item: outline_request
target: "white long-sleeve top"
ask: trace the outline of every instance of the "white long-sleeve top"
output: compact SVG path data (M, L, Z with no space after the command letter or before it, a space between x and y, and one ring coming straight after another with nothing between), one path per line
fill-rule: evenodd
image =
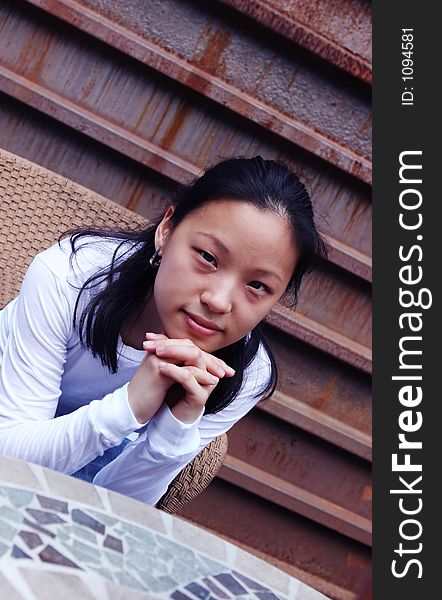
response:
M246 371L242 388L233 402L220 412L203 416L193 423L186 425L175 418L165 403L147 424L140 424L132 413L127 396L127 385L146 353L125 345L119 337L118 373L111 374L91 352L80 344L77 328L73 327L74 306L81 286L89 276L110 263L117 242L100 238L87 238L88 244L82 243L72 262L70 240L66 239L36 256L27 271L19 295L0 311L0 454L13 456L69 474L76 471L111 447L119 445L126 436L142 428L139 437L127 445L123 452L96 475L94 483L153 505L162 497L171 481L190 460L215 437L228 430L258 402L257 394L263 389L270 375L270 360L262 347ZM91 295L99 288L94 288L81 295L79 314ZM126 244L124 250L131 250Z

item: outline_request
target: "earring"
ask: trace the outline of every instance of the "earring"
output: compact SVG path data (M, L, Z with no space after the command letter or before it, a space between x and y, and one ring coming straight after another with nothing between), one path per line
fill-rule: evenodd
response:
M152 268L158 268L161 262L161 258L160 251L161 253L161 248L157 248L154 253L150 259L149 262Z

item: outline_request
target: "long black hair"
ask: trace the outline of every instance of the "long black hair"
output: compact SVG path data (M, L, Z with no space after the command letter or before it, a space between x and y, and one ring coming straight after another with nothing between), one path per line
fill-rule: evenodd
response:
M224 199L248 202L261 211L272 211L282 216L291 225L299 256L295 269L282 300L289 306L296 306L301 279L327 254L327 245L315 226L311 201L304 185L286 166L278 162L257 157L253 158L229 158L208 169L190 185L179 189L173 202L175 209L170 220L172 227L176 227L188 215L208 202ZM145 229L131 230L76 229L63 233L59 240L69 235L72 249L71 261L78 250L77 240L85 236L96 236L109 239L120 240L116 247L110 264L89 277L80 289L75 306L73 323L78 329L81 342L114 374L118 369L118 339L123 325L130 315L140 315L152 292L157 270L152 268L149 261L155 250L154 238L156 229L161 220L158 216ZM271 374L266 385L257 395L268 397L274 391L277 381L277 367L272 353L263 335L262 325L258 324L246 337L213 353L236 370L235 377L221 379L206 403L205 414L217 412L232 402L242 386L244 372L258 352L261 343L265 349L271 362ZM78 318L80 296L88 288L97 286L101 288L93 294Z

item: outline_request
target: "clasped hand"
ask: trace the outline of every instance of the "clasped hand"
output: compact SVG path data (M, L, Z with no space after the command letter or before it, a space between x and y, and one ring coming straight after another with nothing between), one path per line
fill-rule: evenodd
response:
M147 333L143 346L147 353L128 386L128 400L136 419L141 423L148 421L157 411L165 399L168 391L175 384L179 384L183 391L183 395L171 408L172 412L177 419L185 423L192 423L202 414L205 405L210 394L218 383L220 378L233 376L235 371L222 360L198 348L191 339L171 339L162 334Z

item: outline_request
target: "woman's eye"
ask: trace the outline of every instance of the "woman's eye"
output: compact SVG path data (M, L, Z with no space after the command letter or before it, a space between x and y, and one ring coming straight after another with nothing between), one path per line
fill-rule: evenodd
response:
M269 288L262 283L258 281L252 281L248 283L249 286L258 291L264 291L262 292L269 291Z
M215 257L208 252L203 250L200 250L199 252L202 258L207 262L215 266L217 266L217 262Z

